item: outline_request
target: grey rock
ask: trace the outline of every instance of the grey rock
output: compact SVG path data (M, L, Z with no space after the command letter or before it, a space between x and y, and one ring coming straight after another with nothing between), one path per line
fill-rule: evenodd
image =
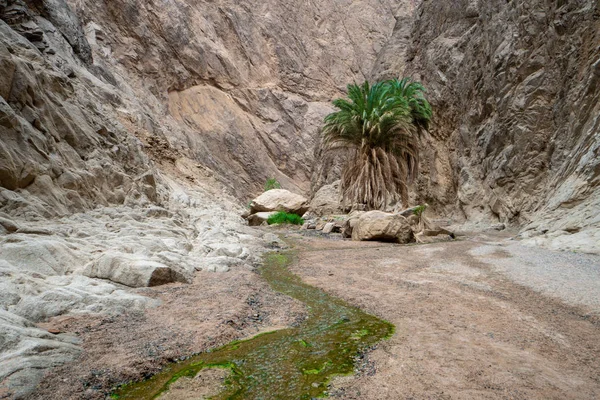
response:
M53 23L70 45L75 53L79 56L81 60L90 65L93 61L92 51L85 35L79 19L65 0L33 0L43 16Z
M498 223L491 226L490 228L494 230L501 231L506 229L506 225L502 223Z
M284 189L275 189L264 192L250 203L251 213L280 211L302 215L306 213L308 209L308 200L304 197Z
M20 228L20 226L13 221L11 219L7 218L0 217L0 226L2 226L8 233L12 233L17 232Z
M340 181L333 182L334 183L321 187L315 194L310 202L310 212L312 216L319 217L326 215L339 214L343 212L342 206L340 203Z
M323 229L323 233L328 234L333 232L335 227L335 224L331 222L330 222L326 224Z
M44 374L45 368L51 365L59 365L74 360L81 352L78 339L64 335L53 335L43 330L36 328L32 323L25 319L0 308L0 363L0 381L7 390L12 394L11 398L21 398L31 393Z
M187 283L189 279L184 273L159 262L146 259L142 257L137 257L115 254L106 254L86 267L83 273L87 277L105 279L131 287L147 287L163 285L168 283L179 282Z
M371 211L360 215L354 224L352 232L352 239L359 241L384 241L400 243L409 243L415 241L413 232L411 227L407 220L402 215L386 213L379 211Z

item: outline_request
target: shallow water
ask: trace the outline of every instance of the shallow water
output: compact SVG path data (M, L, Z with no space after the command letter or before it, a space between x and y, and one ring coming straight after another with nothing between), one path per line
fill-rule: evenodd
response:
M234 342L209 352L200 354L180 363L172 364L150 379L122 387L113 394L113 398L124 399L153 399L168 390L169 385L181 377L194 377L201 369L218 367L230 369L231 373L225 382L227 389L213 399L308 399L327 396L327 383L333 376L352 373L354 368L354 359L363 350L392 335L394 331L393 325L347 304L342 300L331 296L319 289L304 283L287 269L293 257L292 253L271 253L265 256L265 262L260 273L273 289L304 302L308 309L308 318L297 327L259 335L248 340Z

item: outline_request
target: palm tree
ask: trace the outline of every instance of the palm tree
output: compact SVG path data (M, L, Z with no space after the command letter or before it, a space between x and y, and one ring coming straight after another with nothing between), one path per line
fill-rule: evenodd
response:
M329 148L345 147L351 149L354 153L344 169L341 182L342 200L365 205L366 209L384 209L391 201L395 201L399 195L404 206L408 206L408 187L407 182L415 178L418 172L419 153L418 148L418 138L421 132L428 129L431 118L431 108L423 94L424 88L418 83L404 79L380 82L371 86L367 81L362 85L352 84L348 86L348 99L337 99L333 103L339 110L326 117L323 131L325 145Z

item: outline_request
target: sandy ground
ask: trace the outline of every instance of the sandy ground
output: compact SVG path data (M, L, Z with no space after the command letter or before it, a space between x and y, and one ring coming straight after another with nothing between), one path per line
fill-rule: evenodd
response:
M358 243L289 233L289 238L299 252L298 262L291 268L307 282L321 288L395 324L397 333L361 359L356 376L335 379L330 392L333 398L370 400L428 399L600 399L600 308L596 292L600 286L600 258L528 249L499 237L480 237L439 244L405 246L377 243ZM79 336L84 344L84 355L76 363L57 368L47 377L32 399L102 399L114 384L152 374L167 362L269 329L292 324L301 319L304 308L295 301L272 292L256 273L238 268L226 274L199 273L192 285L176 285L140 290L143 294L161 299L163 305L142 313L108 317L65 318L52 320L46 327ZM197 377L194 398L213 392L222 380L222 374ZM191 398L189 392L180 392L172 398Z
M395 324L397 332L391 340L382 343L360 363L358 376L335 379L332 390L333 398L367 400L400 399L600 399L600 321L595 291L583 293L581 289L600 287L600 258L524 248L512 242L496 238L482 238L430 245L407 246L327 240L311 237L297 238L297 246L302 249L300 260L293 268L305 281L319 287ZM534 282L569 275L565 257L584 264L588 282L580 288L576 284L551 293L545 286L542 293L517 282L513 275L521 278L519 270L526 261ZM530 254L544 253L537 261Z

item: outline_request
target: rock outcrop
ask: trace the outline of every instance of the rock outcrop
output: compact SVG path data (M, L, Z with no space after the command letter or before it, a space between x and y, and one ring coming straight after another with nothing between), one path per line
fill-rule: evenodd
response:
M185 283L189 281L182 269L175 267L170 267L160 262L137 257L129 257L121 255L105 254L97 260L92 263L84 270L83 274L89 277L109 280L118 283L131 287L145 287L158 286L175 282L183 282Z
M341 94L348 82L364 80L373 67L379 50L392 32L398 0L350 2L346 0L289 3L272 0L169 2L153 3L141 0L129 0L122 3L72 0L72 5L86 25L86 31L94 53L95 67L110 72L121 86L120 76L124 78L147 108L145 129L149 137L162 137L166 146L186 155L225 180L233 193L246 199L257 192L268 178L276 178L285 187L300 193L308 193L314 161L314 148L323 117L331 111L330 100ZM141 138L143 142L152 145L147 138Z
M319 216L342 214L344 210L342 208L341 202L340 181L336 181L330 184L322 186L313 196L310 202L309 210L312 215Z
M524 227L524 236L536 236L539 244L546 242L550 247L599 253L600 160L600 4L595 0L549 3L541 0L522 2L460 0L455 2L423 2L415 16L411 37L407 41L403 26L399 26L380 56L381 63L376 66L373 77L391 76L401 72L424 81L435 110L435 122L423 158L423 175L416 188L420 199L432 204L440 211L451 211L448 206L456 206L457 215L472 221L483 220L510 223ZM409 46L405 54L393 51L399 43ZM400 70L390 69L388 65L396 65ZM561 246L552 245L560 240Z

